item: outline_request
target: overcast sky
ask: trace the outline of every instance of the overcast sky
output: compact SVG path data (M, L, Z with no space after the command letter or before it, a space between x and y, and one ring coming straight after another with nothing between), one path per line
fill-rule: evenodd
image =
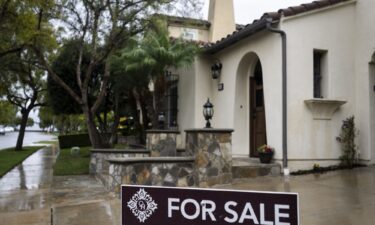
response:
M242 24L246 24L250 23L255 19L259 18L266 12L277 11L278 9L299 5L303 3L309 3L314 0L234 0L235 19L236 23ZM204 13L204 18L207 18L208 10L209 0L204 0L205 4L203 9Z

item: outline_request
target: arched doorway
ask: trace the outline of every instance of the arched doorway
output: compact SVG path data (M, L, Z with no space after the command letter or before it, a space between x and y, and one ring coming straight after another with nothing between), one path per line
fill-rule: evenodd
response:
M233 148L233 155L243 156L258 157L257 148L267 142L265 108L263 85L263 73L261 61L256 53L250 52L243 56L240 62L237 70L236 79L235 104L234 113L234 130L232 142Z
M258 157L257 148L262 145L267 143L266 130L265 106L264 101L263 76L262 66L258 58L254 71L253 76L249 76L249 82L250 110L250 154L251 157Z

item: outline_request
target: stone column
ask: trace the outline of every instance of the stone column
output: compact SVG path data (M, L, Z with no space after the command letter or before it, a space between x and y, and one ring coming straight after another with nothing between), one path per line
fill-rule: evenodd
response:
M176 143L177 139L177 135L181 134L180 133L179 131L167 130L147 130L146 133L146 149L151 151L150 157L172 157L177 155L177 151L176 149L177 145Z
M226 184L232 182L232 154L231 133L234 131L230 129L192 129L190 130L185 130L186 134L186 149L187 155L193 156L195 159L195 170L198 175L199 185L201 187L209 187L216 184Z

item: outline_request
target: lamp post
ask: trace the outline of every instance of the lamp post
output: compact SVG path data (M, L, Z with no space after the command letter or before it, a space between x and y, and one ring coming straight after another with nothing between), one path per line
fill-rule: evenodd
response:
M203 106L203 114L205 118L206 122L207 120L205 128L212 128L211 125L210 121L208 120L212 119L214 112L213 108L213 104L209 101L209 97L207 101Z

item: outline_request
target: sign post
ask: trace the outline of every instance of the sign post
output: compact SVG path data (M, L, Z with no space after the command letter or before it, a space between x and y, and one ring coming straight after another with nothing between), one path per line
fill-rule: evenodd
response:
M242 224L251 225L299 225L298 194L294 193L266 192L246 191L190 188L179 188L127 185L122 185L122 225L238 225Z

